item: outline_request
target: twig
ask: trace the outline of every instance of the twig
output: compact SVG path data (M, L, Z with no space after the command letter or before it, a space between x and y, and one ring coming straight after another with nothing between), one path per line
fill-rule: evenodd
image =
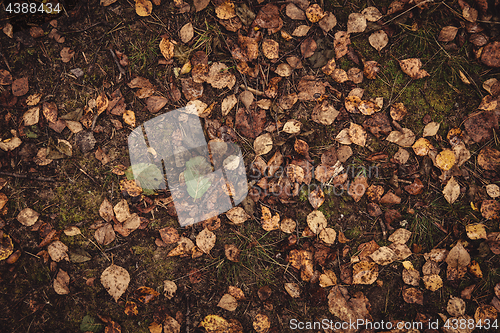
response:
M119 70L120 74L118 78L118 81L120 81L122 75L126 75L126 72L120 64L116 56L115 52L111 49L109 49L116 64Z
M396 16L389 20L383 23L382 25L386 25L390 22L396 19L410 11L414 9L415 7L426 4L426 3L433 2L433 0L427 0L423 2L417 4L405 11Z
M56 182L56 180L52 178L44 177L34 177L30 175L13 173L7 172L0 172L0 175L9 176L17 178L23 178L31 180L42 181L52 182Z

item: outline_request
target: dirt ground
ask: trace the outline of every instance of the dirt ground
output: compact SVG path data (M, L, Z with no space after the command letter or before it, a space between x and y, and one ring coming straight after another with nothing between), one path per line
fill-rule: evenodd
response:
M499 204L490 190L499 183L500 150L497 134L500 84L493 82L489 92L483 84L490 79L500 79L499 66L488 66L480 54L499 41L500 17L494 1L428 1L417 7L413 1L318 1L319 8L336 16L336 25L327 31L308 18L292 20L287 1L270 2L277 8L283 27L265 27L255 19L269 1L215 1L197 11L204 1L153 1L151 15L139 16L134 1L117 1L106 6L96 0L60 2L61 13L8 13L9 0L0 3L0 143L7 145L17 136L22 143L14 148L0 148L0 254L8 253L0 263L0 332L163 332L189 332L295 332L293 323L369 319L376 322L424 323L419 332L459 332L443 327L448 317L474 321L474 331L497 332L475 326L479 320L494 322L500 309ZM221 62L236 83L219 89L205 80L199 100L214 109L201 120L208 138L235 142L242 150L250 194L241 205L249 218L237 225L226 214L185 228L180 228L168 189L136 195L124 182L130 178L128 136L135 127L167 111L186 106L191 98L185 84L198 70L192 55L202 50L208 57L207 67ZM300 166L304 185L307 166L323 166L333 146L336 162L346 146L353 151L342 163L346 177L337 187L326 186L316 199L304 188L290 196L261 194L286 178L290 185L291 166ZM426 138L433 147L429 154L417 154L414 148L385 140L391 131L410 130L418 140L430 122L439 123L439 130ZM178 242L167 243L162 231L170 230L201 247L198 237L208 230L216 236L215 246L205 252L169 255ZM351 32L345 55L338 57L338 31L348 31L352 13L360 13L372 5L383 15L359 32ZM378 249L396 244L389 237L399 228L411 232L404 245L412 254L382 264L370 256ZM124 200L141 221L129 235L112 211L107 221L100 210L105 199L114 207ZM363 101L383 97L383 104L377 110L387 121L349 109L347 98L354 88L364 88ZM122 267L131 279L115 301L103 284L102 272L112 265ZM435 155L450 148L455 137L471 155L463 164L442 169ZM394 195L384 203L365 194L358 198L346 186L361 180ZM307 223L311 212L320 211L337 238L328 243ZM256 171L257 148L253 143L266 132L272 137L272 149L261 154L267 168L266 178ZM356 84L352 76L342 81L323 69L331 58L346 75L359 67L366 77ZM365 131L366 143L345 145L338 133L354 124ZM281 221L290 218L297 223L291 232L265 229L265 209ZM246 59L251 69L245 72L233 45L238 44L248 58L250 48L242 40L253 40L260 33L256 59ZM428 76L413 78L401 70L402 59L419 59ZM304 76L324 84L322 92L306 100L300 97ZM449 252L460 249L471 260L458 268L458 278L451 278ZM329 124L317 122L312 115L326 100L338 113ZM233 289L237 287L246 297L235 300L236 309L228 310L218 302ZM385 31L389 43L377 51L368 40L374 31ZM292 75L283 75L275 93L270 91L279 64L287 64ZM278 57L272 58L261 47L269 38L279 45ZM456 196L451 204L442 191L454 179L458 180ZM233 93L240 102L225 115L220 106ZM444 27L457 27L458 34L448 41L438 41ZM430 269L428 255L434 248L447 254ZM377 61L379 70L375 78L367 79L366 61ZM269 177L269 165L279 151L281 172ZM422 281L431 274L442 280L442 286L434 290ZM236 9L241 28L228 30L231 8ZM283 125L293 118L301 125L298 133L285 132ZM151 93L165 101L161 110L150 111ZM419 275L415 285L407 284L408 262ZM19 214L30 207L39 217L22 222ZM178 289L170 299L164 289L166 279L174 282ZM463 299L463 310L449 310L452 297ZM238 260L229 260L227 245L233 245L240 251ZM50 251L59 243L65 244L62 261ZM160 43L172 43L173 58L167 59ZM194 35L184 42L181 32L191 22ZM254 103L246 109L242 91L253 93ZM469 127L470 114L480 110L483 118ZM129 83L136 78L145 78L152 84L134 87ZM290 36L300 26L310 27L304 36ZM291 1L308 14L309 1ZM392 113L398 102L406 108L400 118ZM396 153L404 148L411 156L402 162ZM109 243L95 235L99 229L113 240ZM95 143L86 145L83 132L93 136ZM473 23L468 15L472 8L479 15ZM38 105L36 122L28 112ZM16 82L23 91L26 77L27 92L14 91ZM470 225L479 226L484 233L471 232ZM310 331L334 332L323 326ZM297 58L303 67L288 66ZM247 126L237 112L249 116ZM491 56L500 60L500 46ZM313 174L310 184L322 184ZM387 331L391 329L368 329L364 332ZM300 290L297 296L284 286ZM37 93L40 101L29 105ZM296 99L288 108L286 98ZM483 152L488 163L477 157ZM449 131L459 127L459 135ZM393 332L416 332L406 329Z

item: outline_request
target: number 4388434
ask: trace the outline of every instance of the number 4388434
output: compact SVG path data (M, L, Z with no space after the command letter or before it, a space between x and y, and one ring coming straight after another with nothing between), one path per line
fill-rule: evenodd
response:
M52 14L56 14L61 11L59 3L54 4L50 2L38 4L33 2L29 3L26 2L22 3L13 2L15 3L10 3L5 7L6 12L11 13L18 14L22 13L27 14L43 13Z

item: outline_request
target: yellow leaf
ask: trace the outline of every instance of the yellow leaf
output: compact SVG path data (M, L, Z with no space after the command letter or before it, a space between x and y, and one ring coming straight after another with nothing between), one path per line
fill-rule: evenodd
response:
M455 153L451 150L449 149L445 149L439 153L436 157L436 166L442 170L445 171L450 170L456 162L456 158Z
M416 155L421 156L426 156L429 152L429 150L433 148L432 144L428 140L424 138L420 138L414 143L412 147Z
M147 0L136 0L135 8L136 12L139 16L147 16L151 15L152 9L152 5L151 1Z
M130 110L126 110L123 115L124 122L132 127L135 127L135 114L134 112Z

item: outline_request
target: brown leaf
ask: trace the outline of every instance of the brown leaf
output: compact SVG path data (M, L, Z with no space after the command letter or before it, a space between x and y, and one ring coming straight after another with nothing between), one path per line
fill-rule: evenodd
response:
M500 67L500 42L496 41L494 41L485 46L481 54L481 61L486 65L492 67Z
M152 5L151 1L147 0L136 0L135 7L136 14L143 17L151 15L152 11Z
M349 184L348 193L353 199L355 202L359 202L359 201L365 193L368 187L367 178L364 176L357 176L351 184Z
M337 20L335 16L330 12L325 12L325 16L320 20L318 24L320 27L324 32L328 32L334 27L337 25Z
M311 38L313 37L308 37L310 38L306 38L302 43L300 47L302 56L305 58L308 58L312 56L316 50L317 48L317 43Z
M364 15L360 13L351 13L348 18L347 27L347 32L348 34L355 33L359 33L364 32L367 26L367 24L366 19Z
M409 194L414 195L418 195L422 193L424 188L424 186L420 179L419 178L415 178L413 183L404 187L404 188Z
M17 97L19 97L25 95L29 90L28 78L26 77L22 77L24 78L17 79L12 82L12 94Z
M328 306L331 313L337 317L343 322L356 322L356 320L371 320L372 318L368 310L371 306L367 298L360 292L353 297L349 295L347 288L336 285L330 290L328 297ZM343 330L346 333L353 333L358 330L355 328L348 328Z
M308 198L309 202L314 209L318 209L324 202L325 200L325 196L323 192L320 187L317 187L317 188L309 193Z
M225 244L225 254L228 259L234 262L239 262L239 259L241 251L233 244Z
M106 223L106 224L95 231L94 236L98 243L105 246L108 245L114 241L116 236L113 227L110 223Z
M273 4L269 3L260 9L252 25L256 25L262 28L269 29L270 33L275 33L279 31L283 26L283 22L279 14L279 10L277 6Z
M198 12L206 8L210 2L210 0L194 0L193 3L194 6L196 10L196 12Z
M63 48L60 52L60 54L61 58L64 63L68 63L73 57L75 55L75 51L71 49L68 47L63 47Z
M262 228L267 231L270 231L279 229L279 225L280 217L278 213L277 213L273 216L272 217L271 212L267 207L263 206L261 207L262 211Z
M353 143L359 145L359 146L364 147L366 143L366 133L362 126L351 122L349 130L349 135L352 142Z
M163 242L168 245L168 244L172 244L177 243L180 239L177 229L176 229L172 227L166 227L159 230L160 236Z
M388 205L399 204L401 203L401 198L392 192L387 192L380 200L380 204Z
M148 110L152 113L156 113L159 111L167 104L168 100L167 98L159 96L152 96L147 98L146 103Z
M203 83L201 83L195 82L193 78L188 78L186 79L181 79L181 81L182 91L187 100L191 101L202 97L204 89L203 87ZM164 99L166 100L161 100L162 104L164 102L163 106L160 107L160 109L166 104L168 100ZM165 99L161 97L153 96L149 98ZM156 113L154 112L150 110L152 113ZM149 106L148 104L148 108L149 110Z
M478 162L479 166L486 170L495 171L499 170L500 164L500 151L490 147L484 147L480 152L477 159L477 164Z
M309 153L309 145L304 141L300 139L296 139L294 145L294 150L301 155L306 157L309 161L310 160Z
M465 249L459 241L450 251L446 259L446 263L448 264L447 271L447 276L448 280L454 280L462 278L467 272L467 267L470 263L471 259L469 253Z
M264 129L265 124L266 120L266 114L265 110L257 107L253 107L248 110L244 108L239 108L236 114L235 121L235 125L237 130L243 135L249 138L255 139Z
M406 303L413 304L418 304L423 305L423 295L422 291L416 288L410 287L404 289L402 295L403 293L403 298Z
M500 216L500 204L498 201L494 200L484 200L481 205L481 213L484 218L488 220L498 219Z
M147 304L159 296L159 293L155 290L149 287L143 286L142 286L137 289L134 293L136 297L141 303L146 304Z
M293 20L305 20L306 18L304 11L299 8L293 3L288 3L286 7L286 15Z
M375 136L379 138L382 136L388 135L392 130L390 122L386 114L378 112L368 118L363 122L363 126L368 130Z
M70 278L68 274L64 271L61 269L59 269L58 273L55 279L54 278L53 286L56 293L60 295L65 295L70 293L69 286Z
M481 143L485 142L489 140L493 137L493 130L498 128L498 118L494 112L488 111L480 111L472 114L465 120L464 125L465 128L470 137L477 143Z
M438 41L443 42L449 42L455 39L456 35L458 31L458 28L453 26L446 26L441 29L441 30L438 37Z
M408 75L413 79L420 79L430 75L423 69L421 69L422 64L420 59L416 58L409 58L411 59L406 59L398 61L403 72Z
M273 59L278 59L279 57L279 43L273 40L269 39L264 39L262 43L262 51L265 57L272 60Z
M126 290L130 281L130 276L128 272L123 268L119 266L113 264L106 268L101 275L101 282L109 294L117 301Z
M278 93L278 84L282 79L282 77L278 77L280 76L276 77L275 77L269 80L268 86L267 86L265 91L265 95L270 98L274 98L277 97Z
M378 277L378 265L373 262L364 261L353 264L353 284L364 284L368 285L374 283Z
M372 80L376 79L377 75L380 71L380 69L379 64L375 61L366 61L364 64L364 68L363 70L365 77Z
M349 36L349 34L345 31L339 31L335 33L334 38L334 48L336 56L336 60L348 53L348 47L351 43Z
M391 105L390 111L390 115L393 120L397 121L401 121L407 113L407 110L403 103L393 103L395 104Z
M11 73L9 71L2 69L0 69L0 85L8 85L12 84L13 80Z

